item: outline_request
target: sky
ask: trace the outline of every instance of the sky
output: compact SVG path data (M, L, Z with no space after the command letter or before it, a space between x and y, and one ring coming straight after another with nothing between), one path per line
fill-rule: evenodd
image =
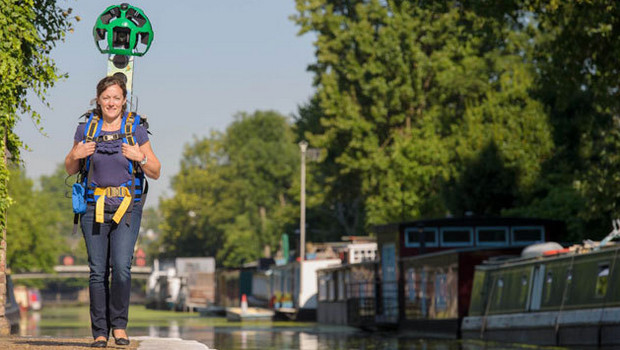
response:
M298 36L299 27L288 17L295 14L295 2L291 0L186 0L182 1L134 0L128 4L141 8L150 20L154 30L154 40L147 55L135 58L133 92L139 101L138 113L148 118L151 144L162 165L161 177L155 181L151 180L147 206L156 206L161 198L172 197L170 181L178 171L184 145L209 134L213 130L224 131L239 111L251 113L257 110L274 110L288 117L297 114L298 106L307 102L313 93L312 76L306 67L314 61L313 35ZM42 116L43 135L28 117L24 117L17 125L16 132L30 149L22 151L27 176L33 179L52 174L71 148L75 131L81 115L91 107L90 102L95 96L95 85L107 72L107 54L99 53L92 36L92 29L98 16L109 6L122 3L87 0L57 0L60 7L73 9L72 15L82 19L74 25L75 32L67 34L65 42L59 42L51 54L60 72L68 73L69 77L58 82L46 95L51 108L46 107L33 97L29 101Z

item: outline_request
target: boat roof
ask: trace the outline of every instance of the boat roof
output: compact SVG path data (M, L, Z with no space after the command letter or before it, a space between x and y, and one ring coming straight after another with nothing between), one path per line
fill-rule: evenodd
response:
M482 269L492 269L512 266L524 264L529 264L533 262L547 261L551 261L571 258L574 256L592 254L599 254L607 252L611 250L620 250L620 244L613 243L609 243L605 246L595 250L596 245L592 245L590 246L582 244L572 246L561 250L549 251L548 254L544 254L540 256L529 256L523 257L521 256L508 259L488 259L476 267Z
M469 226L509 225L522 225L526 224L533 225L564 225L563 221L559 220L540 218L516 217L499 217L477 216L466 216L462 217L456 217L436 218L422 219L410 221L396 222L371 226L371 230L376 233L389 232L405 227L420 226L420 227L429 226L458 226L465 225Z

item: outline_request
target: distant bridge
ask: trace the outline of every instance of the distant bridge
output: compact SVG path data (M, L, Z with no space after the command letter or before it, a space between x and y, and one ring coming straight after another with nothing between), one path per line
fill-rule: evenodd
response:
M14 280L25 279L41 279L64 278L89 278L89 267L86 265L72 265L68 266L62 265L54 266L54 273L35 272L17 273L11 274L11 278ZM152 271L151 267L132 266L131 268L132 278L141 279L147 279Z

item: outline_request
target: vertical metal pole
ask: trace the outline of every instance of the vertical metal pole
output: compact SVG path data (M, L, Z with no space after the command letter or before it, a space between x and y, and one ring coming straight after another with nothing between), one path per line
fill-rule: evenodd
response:
M301 141L299 144L301 152L301 178L300 211L300 259L301 261L305 260L305 210L306 203L305 202L305 181L306 175L305 158L307 147L308 145L306 141Z
M299 144L301 152L301 175L300 212L300 241L299 284L298 306L300 309L302 305L301 302L302 302L301 297L303 293L303 263L305 259L305 203L305 177L306 173L305 162L305 157L308 144L304 139Z

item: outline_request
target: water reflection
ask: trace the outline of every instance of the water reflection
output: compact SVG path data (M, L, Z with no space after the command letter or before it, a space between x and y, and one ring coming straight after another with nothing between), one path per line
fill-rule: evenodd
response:
M39 325L41 318L40 312L30 312L26 313L22 313L20 321L19 336L28 336L32 334L39 334Z
M503 350L546 349L542 347L519 345L507 345L494 343L448 340L432 340L414 339L391 333L376 334L354 331L339 333L331 332L321 333L321 330L297 331L292 332L288 331L267 330L261 331L219 331L215 329L213 340L201 338L201 334L186 333L186 337L198 340L213 348L220 349L229 349L274 350L278 349L321 350L349 349L354 350L490 350Z
M130 322L129 334L135 336L170 337L196 340L205 344L213 349L273 350L336 350L340 349L371 350L512 350L552 349L540 347L491 343L412 339L401 333L370 333L347 327L318 325L314 323L303 324L271 323L230 323L218 318L203 318L193 314L171 313L160 313L155 316L147 315L145 320L133 320L134 327ZM55 313L45 309L41 312L24 313L20 327L20 336L31 336L88 337L90 333L87 308L68 313Z

